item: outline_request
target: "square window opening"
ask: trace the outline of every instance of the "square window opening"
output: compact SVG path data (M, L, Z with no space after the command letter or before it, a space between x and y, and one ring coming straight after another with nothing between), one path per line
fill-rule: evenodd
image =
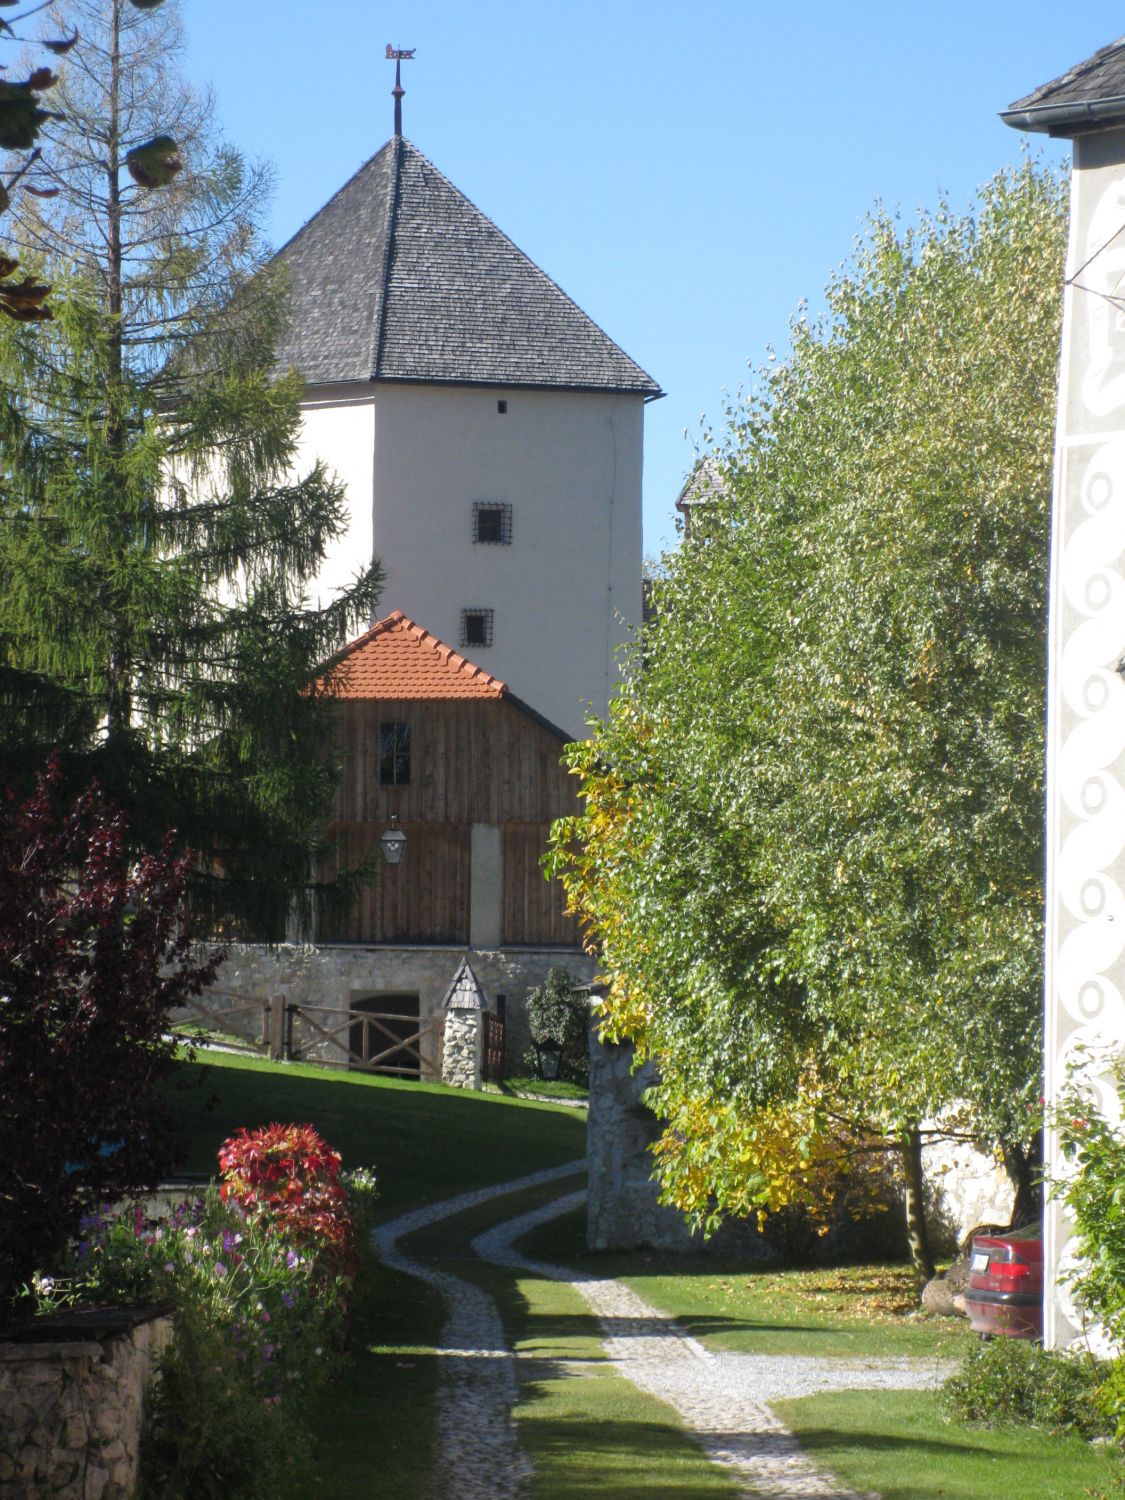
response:
M499 399L497 402L497 410L498 414L507 414L508 410L508 403L506 399Z
M462 610L461 619L461 645L473 647L490 647L493 642L493 617L494 613L493 609L474 608Z
M379 741L379 784L386 786L409 785L411 780L411 727L409 722L399 721L381 721Z
M472 537L474 543L507 545L512 542L512 507L510 503L492 502L473 502Z

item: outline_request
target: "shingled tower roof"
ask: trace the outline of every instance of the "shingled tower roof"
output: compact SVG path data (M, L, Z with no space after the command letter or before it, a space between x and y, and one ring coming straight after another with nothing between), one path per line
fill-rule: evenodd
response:
M1094 54L1010 105L1001 115L1004 122L1018 129L1070 136L1125 123L1125 36L1100 49Z
M388 141L278 253L288 269L292 298L292 324L279 343L279 364L296 366L308 384L384 381L516 386L638 393L650 398L662 394L658 385L403 136Z

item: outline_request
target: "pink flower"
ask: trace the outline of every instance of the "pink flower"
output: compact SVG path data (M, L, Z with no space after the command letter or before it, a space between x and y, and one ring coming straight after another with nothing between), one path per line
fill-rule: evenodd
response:
M270 1315L268 1311L262 1309L261 1316L261 1322L267 1325L270 1321Z

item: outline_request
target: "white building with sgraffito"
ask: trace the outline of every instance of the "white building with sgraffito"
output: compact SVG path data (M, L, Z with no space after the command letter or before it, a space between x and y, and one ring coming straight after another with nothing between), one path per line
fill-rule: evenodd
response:
M1046 1096L1056 1099L1076 1059L1125 1048L1125 612L1125 41L1124 37L1011 105L1001 118L1014 128L1073 139L1071 218L1065 280L1052 525L1048 688L1045 1030ZM1045 1343L1064 1346L1083 1334L1083 1319L1066 1286L1071 1228L1057 1201L1046 1208ZM1117 1116L1116 1088L1106 1074L1090 1079L1108 1119ZM1048 1165L1055 1176L1065 1170L1055 1139L1048 1138Z

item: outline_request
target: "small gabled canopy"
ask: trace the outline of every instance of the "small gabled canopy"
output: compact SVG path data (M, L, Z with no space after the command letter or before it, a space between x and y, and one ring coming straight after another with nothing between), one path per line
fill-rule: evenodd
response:
M287 270L291 293L291 326L279 341L278 362L283 369L293 364L309 384L387 381L634 392L651 399L662 394L659 386L404 137L395 136L277 253Z
M443 1011L456 1010L466 1010L483 1011L487 1009L487 1003L476 977L467 959L463 959L443 999L442 1007Z
M1056 136L1068 137L1125 123L1125 40L1124 36L1102 48L1090 57L1010 105L1001 115L1004 122L1016 129L1043 132Z

